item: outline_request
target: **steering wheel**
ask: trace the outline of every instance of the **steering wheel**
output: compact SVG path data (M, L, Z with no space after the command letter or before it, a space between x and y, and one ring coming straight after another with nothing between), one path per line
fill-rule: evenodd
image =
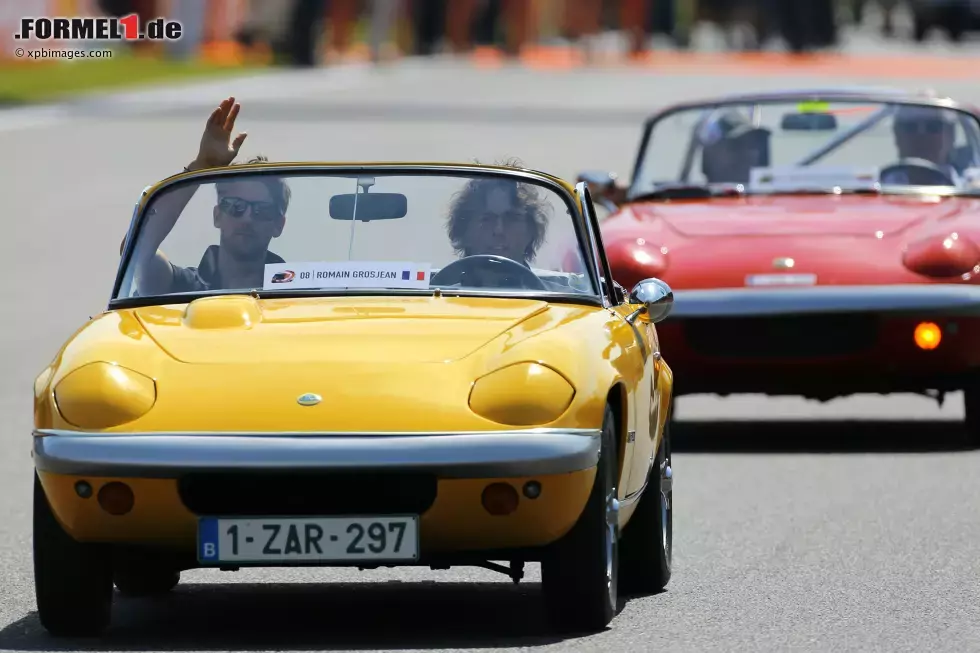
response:
M444 267L431 278L430 285L445 285L449 286L461 284L472 287L488 287L480 279L480 271L485 272L508 279L512 279L516 276L522 288L534 290L547 290L542 281L527 267L511 259L496 255L472 255L457 260ZM463 281L468 274L474 276L476 282Z
M954 186L955 182L941 167L929 160L918 158L904 158L898 162L882 169L879 174L879 179L885 179L890 173L903 172L907 177L910 185L945 186Z

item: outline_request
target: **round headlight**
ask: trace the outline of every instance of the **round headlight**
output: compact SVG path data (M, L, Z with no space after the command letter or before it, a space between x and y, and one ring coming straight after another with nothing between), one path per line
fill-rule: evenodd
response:
M151 409L156 399L156 384L151 378L122 366L104 362L96 362L82 366L69 374L57 384L54 393L58 411L67 422L82 428L107 428L123 424L139 418Z
M632 287L641 280L654 277L659 278L664 276L669 264L666 248L657 245L649 242L643 238L631 238L617 241L607 248L607 256L616 280L628 287Z
M904 266L911 271L924 276L939 278L956 277L972 270L980 261L980 248L971 240L955 232L946 236L936 236L910 244L904 251L902 261Z
M562 375L548 367L537 363L522 362L499 369L477 380L471 389L469 404L472 411L485 418L503 424L525 426L543 424L553 421L562 415L571 403L576 390Z

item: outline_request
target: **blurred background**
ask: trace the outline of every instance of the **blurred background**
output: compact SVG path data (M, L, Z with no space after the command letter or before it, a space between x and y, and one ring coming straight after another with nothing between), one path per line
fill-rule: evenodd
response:
M0 100L9 103L51 98L86 83L101 86L188 74L202 74L230 68L323 66L338 62L365 61L380 63L407 56L463 55L490 62L511 59L546 64L633 60L655 63L692 52L813 54L845 47L851 34L872 32L876 39L914 48L942 42L954 47L975 39L980 25L980 0L83 0L81 0L4 0L0 5L0 26L5 43L0 55ZM86 66L48 81L22 72L26 64L44 63L17 57L11 36L22 16L121 16L133 13L143 22L160 16L183 23L183 38L167 43L112 44L116 52L86 55L112 61L112 66ZM44 43L44 47L68 50L104 50L106 43ZM48 52L47 62L66 60Z

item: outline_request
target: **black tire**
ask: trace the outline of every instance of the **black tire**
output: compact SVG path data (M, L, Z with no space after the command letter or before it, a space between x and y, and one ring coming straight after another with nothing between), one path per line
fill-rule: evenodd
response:
M664 436L651 469L647 488L641 496L637 507L623 531L621 543L621 588L625 594L652 594L662 591L670 581L672 560L672 464L670 431L671 415L668 411Z
M976 448L980 446L980 384L974 383L964 388L965 428L968 446Z
M113 593L111 549L105 545L78 542L65 532L55 518L36 472L34 476L33 541L35 592L39 619L45 629L55 636L98 636L110 625Z
M604 629L618 612L618 578L619 538L617 489L618 461L616 443L616 424L611 408L607 405L604 416L600 457L594 485L586 505L578 521L568 534L551 547L541 564L542 583L545 602L550 621L560 629L583 632L594 632Z
M180 572L164 568L124 569L116 572L114 581L116 586L122 594L133 597L145 597L165 594L177 586L180 580Z

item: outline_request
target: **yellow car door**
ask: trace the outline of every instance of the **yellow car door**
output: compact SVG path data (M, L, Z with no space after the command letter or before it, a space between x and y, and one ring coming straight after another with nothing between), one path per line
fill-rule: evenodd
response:
M613 309L629 326L633 340L632 346L626 348L626 367L634 373L635 385L631 390L631 424L627 439L631 441L632 447L629 474L625 474L627 498L644 487L651 463L656 454L656 439L658 431L659 405L658 371L659 353L654 325L643 321L627 319L639 307L624 302Z

